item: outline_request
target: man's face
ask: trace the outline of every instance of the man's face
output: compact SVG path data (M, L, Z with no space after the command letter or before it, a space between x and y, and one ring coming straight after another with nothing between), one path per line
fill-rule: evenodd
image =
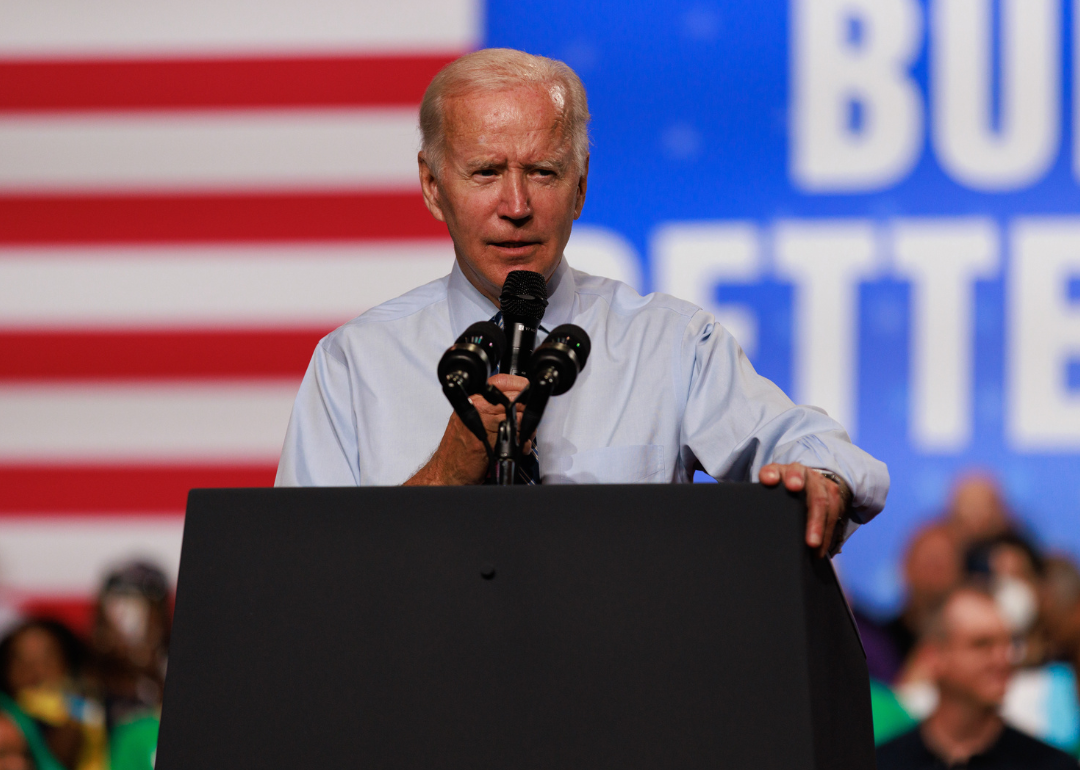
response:
M530 86L489 93L472 93L448 99L444 106L445 147L442 169L430 169L421 153L420 173L426 204L434 216L447 224L462 271L473 285L496 304L508 272L528 269L550 278L560 261L574 221L580 215L586 192L587 168L578 168L573 158L570 136L565 133L561 112L546 89Z
M935 674L943 696L950 695L982 708L998 708L1002 703L1012 671L1010 633L993 600L975 593L962 593L949 600L944 617L945 637L935 645L936 653Z
M922 531L912 544L905 558L905 576L909 593L909 603L919 611L937 603L957 585L961 578L961 557L956 545L944 528L936 527Z

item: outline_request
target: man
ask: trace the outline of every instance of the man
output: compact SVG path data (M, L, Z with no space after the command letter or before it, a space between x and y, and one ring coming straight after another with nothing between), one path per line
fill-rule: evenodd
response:
M472 323L493 318L504 279L514 269L542 273L548 284L549 302L542 324L546 330L570 321L584 328L593 342L588 364L569 393L551 400L535 438L542 483L687 482L699 466L720 480L753 480L806 492L809 508L806 542L824 555L846 529L836 524L847 511L857 525L882 509L889 482L885 466L852 445L840 425L814 408L796 407L773 384L756 374L732 336L700 308L665 295L642 297L622 283L576 272L563 260L563 251L585 199L588 173L588 108L582 82L565 64L515 51L494 48L467 55L444 68L427 88L421 108L420 179L427 208L447 226L457 257L451 274L370 311L321 340L298 395L279 467L277 485L430 484L483 483L489 466L484 448L453 413L434 376L441 353ZM493 442L504 411L473 397ZM490 382L512 399L528 384L524 378L497 373Z
M879 747L877 757L879 770L963 767L1009 770L1076 770L1078 764L1067 755L1006 725L999 714L1013 669L1011 661L1012 641L1009 629L991 596L973 588L961 588L952 594L928 622L926 631L931 670L939 692L938 704L933 712L918 728Z
M966 550L970 546L1005 534L1015 529L998 482L993 475L982 471L969 471L960 476L954 484L945 517L944 524L951 532L962 550Z

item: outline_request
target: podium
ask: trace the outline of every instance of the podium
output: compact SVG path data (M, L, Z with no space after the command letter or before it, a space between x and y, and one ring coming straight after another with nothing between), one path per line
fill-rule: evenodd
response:
M193 490L188 503L157 763L158 770L330 767L508 769L874 768L868 673L857 633L829 562L815 557L804 544L805 509L801 497L752 484L697 485Z

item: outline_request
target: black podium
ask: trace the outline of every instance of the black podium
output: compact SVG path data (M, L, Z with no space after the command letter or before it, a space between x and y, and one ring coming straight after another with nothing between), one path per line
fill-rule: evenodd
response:
M874 768L867 668L856 631L828 562L815 558L803 544L804 508L799 497L749 484L541 487L194 490L189 498L157 764L158 770L381 768L542 769L657 768Z

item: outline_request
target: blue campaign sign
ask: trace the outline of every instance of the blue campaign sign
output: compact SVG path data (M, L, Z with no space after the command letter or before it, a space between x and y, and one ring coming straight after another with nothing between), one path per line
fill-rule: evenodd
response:
M626 276L642 290L674 293L711 309L744 345L756 367L798 400L823 407L847 426L858 444L888 463L893 481L887 509L846 548L842 568L854 593L864 602L886 610L899 600L897 560L913 528L942 509L954 478L968 467L987 468L998 476L1016 513L1045 545L1080 554L1080 211L1080 88L1074 95L1073 5L1059 0L804 0L785 2L597 2L584 6L562 0L490 0L485 45L518 48L564 60L581 75L590 96L593 144L586 211L567 251L572 262Z

